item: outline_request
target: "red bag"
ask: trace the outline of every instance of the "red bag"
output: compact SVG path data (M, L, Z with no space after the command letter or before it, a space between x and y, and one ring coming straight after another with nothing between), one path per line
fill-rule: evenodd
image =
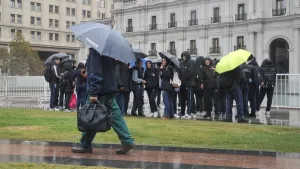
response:
M75 109L76 107L77 102L77 98L75 93L73 93L69 103L69 109Z

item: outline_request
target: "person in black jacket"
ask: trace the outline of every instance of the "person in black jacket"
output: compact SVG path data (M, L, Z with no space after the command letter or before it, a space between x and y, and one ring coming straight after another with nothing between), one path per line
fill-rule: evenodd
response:
M173 79L174 69L169 61L165 59L162 59L161 71L162 71L161 79L162 79L161 85L163 92L163 101L165 106L164 111L164 117L167 118L174 118L175 111L174 110L174 96L175 90L173 86L169 81Z
M122 115L119 107L116 101L115 96L118 90L117 89L116 75L114 70L115 64L115 59L105 56L100 55L96 50L90 48L90 53L88 57L86 65L87 69L87 92L89 101L93 103L98 102L105 105L108 110L111 114L111 122L112 127L118 136L120 140L122 145L122 149L116 151L117 154L125 154L134 147L135 143L133 138L132 138L125 121ZM72 147L72 153L92 153L92 142L97 132L86 132L82 133L82 137L80 141L80 147Z
M136 62L136 66L134 68L133 66L132 75L132 87L134 96L133 107L131 113L132 116L137 116L136 112L138 109L138 115L142 117L144 116L143 107L144 85L147 82L144 80L144 69L142 66L142 62L139 58Z
M50 98L50 109L53 110L60 110L55 108L58 106L59 88L59 80L61 79L60 74L59 68L58 67L60 63L60 59L58 57L54 57L52 60L53 62L51 68L51 76L49 84L50 86L50 93L51 91Z
M249 92L248 96L248 100L250 103L251 110L250 114L250 117L255 117L256 115L257 102L257 94L259 90L259 75L258 68L254 59L253 55L251 55L248 60L247 62L247 66L250 68L251 72L251 78L249 82L248 80Z
M62 66L63 68L63 72L61 76L60 85L60 96L59 105L63 111L64 110L66 112L70 112L69 102L74 91L73 71L73 62L69 61L65 61ZM65 103L64 101L65 99Z
M276 70L272 63L270 59L265 59L262 63L262 64L259 70L260 74L262 77L263 81L261 85L260 92L260 97L258 109L259 111L262 102L266 94L267 94L267 101L266 114L269 115L270 115L270 113L272 102L274 91L276 80Z
M158 113L157 106L155 101L156 95L157 97L157 92L159 85L159 72L157 68L152 67L152 65L151 61L147 61L146 64L147 69L146 70L144 76L144 80L146 81L145 88L147 92L149 102L150 106L151 113L147 116L150 117L158 118Z
M76 84L77 102L77 106L76 104L77 110L81 107L85 105L86 99L86 81L87 83L86 74L85 65L83 63L79 63L75 72L74 78L76 79Z
M245 79L244 75L240 66L230 71L226 72L220 75L220 85L226 88L226 120L224 121L232 122L232 114L233 100L235 100L238 114L238 122L247 122L245 119L244 115L243 98L240 87L241 81L241 80Z
M212 60L208 57L207 56L204 60L203 79L204 84L200 87L204 89L204 106L206 113L204 116L204 118L209 118L211 117L211 113L213 109L213 105L214 106L216 116L218 113L218 106L217 93L218 95L217 86L217 76L214 70L216 69L212 66Z
M200 56L196 58L196 85L195 90L196 102L196 106L197 116L200 116L203 111L204 111L204 92L202 88L201 87L203 84L203 69L204 57L202 56Z
M181 54L181 58L182 60L180 64L180 77L181 83L180 92L180 96L182 100L181 103L181 111L179 115L180 116L187 119L196 118L195 104L194 93L194 89L196 85L196 72L195 61L191 59L189 52L186 51ZM187 105L187 114L185 113L186 107L186 103Z

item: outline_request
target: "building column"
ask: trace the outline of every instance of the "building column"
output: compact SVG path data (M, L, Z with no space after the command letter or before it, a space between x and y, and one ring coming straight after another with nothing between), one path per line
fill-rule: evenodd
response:
M257 36L256 47L256 56L255 56L258 63L260 65L265 58L264 57L264 49L263 36L263 32L261 31L262 32L257 32Z
M252 53L254 56L255 54L255 45L254 32L250 32L249 35L249 47L248 51Z
M299 41L300 35L299 28L294 28L294 38L293 51L293 55L290 54L289 61L290 68L289 72L292 73L298 73L300 72L300 68L298 67L300 67L299 63L298 59L299 61L299 51L300 53L299 46ZM291 46L290 47L291 49Z
M230 51L231 53L230 48L230 39L229 35L223 35L223 40L222 45L223 43L222 47L220 44L221 56L224 56L227 55Z
M263 18L264 16L263 17L264 13L264 0L256 0L256 17L259 18Z

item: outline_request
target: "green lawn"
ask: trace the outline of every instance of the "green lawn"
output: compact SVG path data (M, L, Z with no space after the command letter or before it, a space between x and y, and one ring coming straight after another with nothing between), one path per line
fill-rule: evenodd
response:
M114 168L102 167L93 167L75 166L62 165L44 164L37 164L19 163L0 163L0 169L112 169Z
M287 152L300 152L300 128L295 128L272 126L259 125L237 124L217 122L185 120L171 120L138 118L128 117L126 120L130 130L137 144L188 147L213 148L243 150L261 150ZM68 113L48 111L21 109L0 109L0 139L32 140L79 142L80 134L77 130L76 117L76 113ZM120 143L115 133L111 131L97 135L95 142L100 143Z

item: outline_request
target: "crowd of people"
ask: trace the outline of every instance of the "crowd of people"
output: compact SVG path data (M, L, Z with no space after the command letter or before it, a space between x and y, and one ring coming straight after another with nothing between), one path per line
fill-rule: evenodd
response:
M237 117L239 122L246 122L246 117L255 117L260 109L261 103L267 93L267 102L266 113L269 114L271 107L273 94L276 80L276 70L269 59L265 59L259 67L254 56L250 56L247 62L229 72L219 74L214 70L219 60L200 56L193 60L188 52L183 52L179 60L180 66L175 65L170 59L164 58L158 63L148 60L144 67L142 60L138 59L133 67L120 61L116 60L112 70L115 74L117 86L116 100L121 112L124 116L130 114L131 116L152 117L156 118L160 116L159 111L164 111L164 118L170 119L174 118L189 119L195 119L199 117L208 118L212 117L217 118L223 117L224 121L232 121L232 113L233 101L235 101L237 110ZM55 57L50 65L48 65L50 74L48 79L51 91L50 106L51 110L62 110L67 112L72 110L69 106L70 99L74 91L76 91L77 97L76 110L85 105L89 93L86 92L88 83L93 83L91 79L87 78L85 64L80 62L76 68L74 62L62 61L59 58ZM150 113L144 113L144 91L146 91L150 107ZM132 109L129 111L130 92L134 93ZM180 78L180 84L173 84L174 78ZM161 102L161 96L163 97L164 109L162 109ZM250 112L247 104L250 103ZM103 85L111 85L108 83Z

